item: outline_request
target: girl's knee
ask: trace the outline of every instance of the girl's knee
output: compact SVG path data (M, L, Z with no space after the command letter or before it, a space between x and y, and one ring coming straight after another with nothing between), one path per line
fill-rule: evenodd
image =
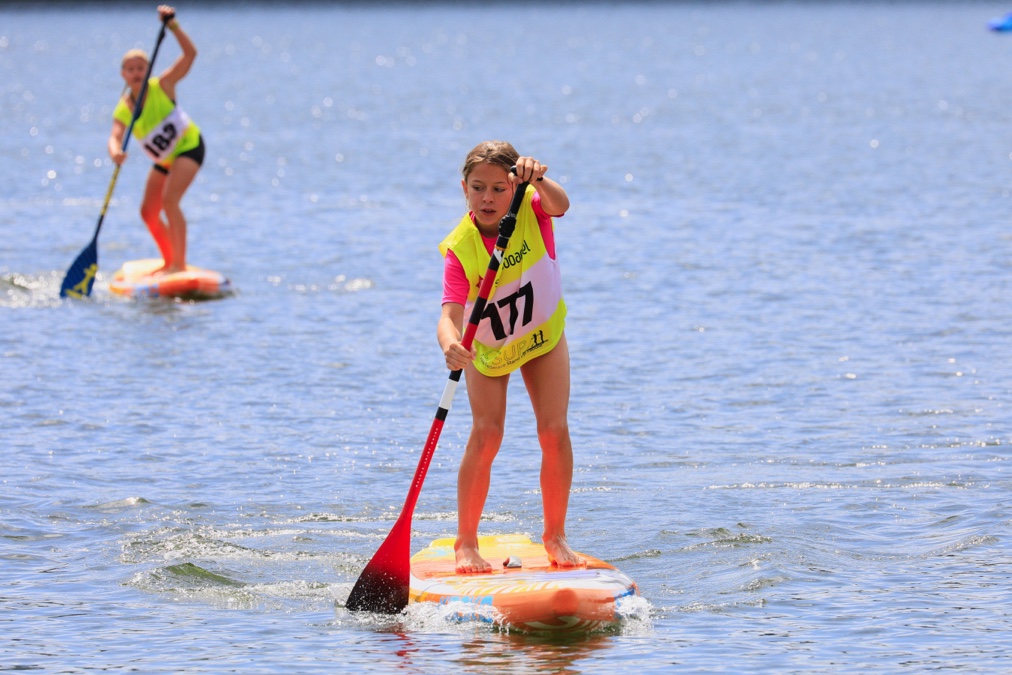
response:
M539 440L542 447L546 449L563 447L571 444L568 424L564 421L556 423L552 423L540 424L537 431Z
M140 210L140 215L142 220L147 223L151 223L159 220L161 208L158 206L143 204Z
M181 201L176 195L163 195L161 208L168 215L174 216L181 213Z
M504 437L504 427L501 423L483 422L475 422L472 427L472 435L480 447L485 448L498 448Z

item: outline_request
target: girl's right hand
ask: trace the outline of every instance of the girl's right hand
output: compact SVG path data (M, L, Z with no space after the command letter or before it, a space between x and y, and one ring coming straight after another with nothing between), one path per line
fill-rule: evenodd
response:
M451 342L444 351L444 355L447 368L452 371L460 370L464 369L473 358L473 354L464 348L460 342Z

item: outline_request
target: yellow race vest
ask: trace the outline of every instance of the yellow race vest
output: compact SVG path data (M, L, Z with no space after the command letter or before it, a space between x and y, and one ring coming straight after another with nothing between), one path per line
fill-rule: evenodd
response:
M185 112L170 99L161 87L159 77L149 78L143 109L133 128L132 134L142 146L146 154L156 163L169 169L175 158L184 152L196 148L199 144L200 131ZM113 113L114 118L129 127L134 113L130 106L121 98Z
M559 263L548 255L531 202L535 189L529 186L518 214L516 227L503 257L492 292L478 326L474 342L476 357L474 364L478 371L489 376L505 375L515 370L531 359L551 351L561 338L565 323L566 309L561 290L561 273ZM469 319L483 275L487 272L490 256L470 215L466 215L439 246L442 255L451 250L461 263L470 285L464 318Z

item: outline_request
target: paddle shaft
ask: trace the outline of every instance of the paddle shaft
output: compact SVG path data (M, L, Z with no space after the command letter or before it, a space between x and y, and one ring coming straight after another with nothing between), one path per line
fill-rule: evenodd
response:
M462 346L469 351L495 282L499 267L516 223L516 215L528 184L523 183L518 186L509 210L503 221L509 221L509 231L504 233L502 224L486 273L479 288L478 296L473 307L461 341ZM451 372L445 385L444 390L415 474L404 509L410 514L413 510L443 426L461 377L463 370L456 370Z
M89 243L71 265L62 283L60 293L61 297L71 297L80 298L90 294L97 269L97 241L122 165L117 163L105 195L94 233ZM169 15L163 19L149 63L133 112L131 120L121 145L121 150L125 152L135 125L143 109L144 100L157 54L165 35L168 23L175 17Z
M407 605L410 570L410 528L414 509L461 376L462 370L454 370L449 375L401 512L389 534L361 574L346 602L346 607L353 612L361 610L390 613L399 613ZM470 350L479 324L492 291L503 256L515 228L517 215L529 184L525 182L517 186L507 214L500 221L498 238L461 341L466 350Z
M143 110L144 101L148 87L148 83L152 73L156 57L165 35L168 23L174 18L170 15L163 20L149 63L148 67L137 98L130 123L126 130L121 146L121 151L125 152L132 134L132 130ZM98 236L121 166L118 164L115 169L108 189L105 198L96 229L94 239Z

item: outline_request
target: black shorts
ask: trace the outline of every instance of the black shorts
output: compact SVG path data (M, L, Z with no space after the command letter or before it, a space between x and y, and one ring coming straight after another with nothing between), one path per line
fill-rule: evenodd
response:
M189 158L196 162L198 166L202 165L204 159L206 147L201 134L198 138L198 146L180 154L176 159L183 157ZM164 174L168 174L170 169L154 163L153 169Z

